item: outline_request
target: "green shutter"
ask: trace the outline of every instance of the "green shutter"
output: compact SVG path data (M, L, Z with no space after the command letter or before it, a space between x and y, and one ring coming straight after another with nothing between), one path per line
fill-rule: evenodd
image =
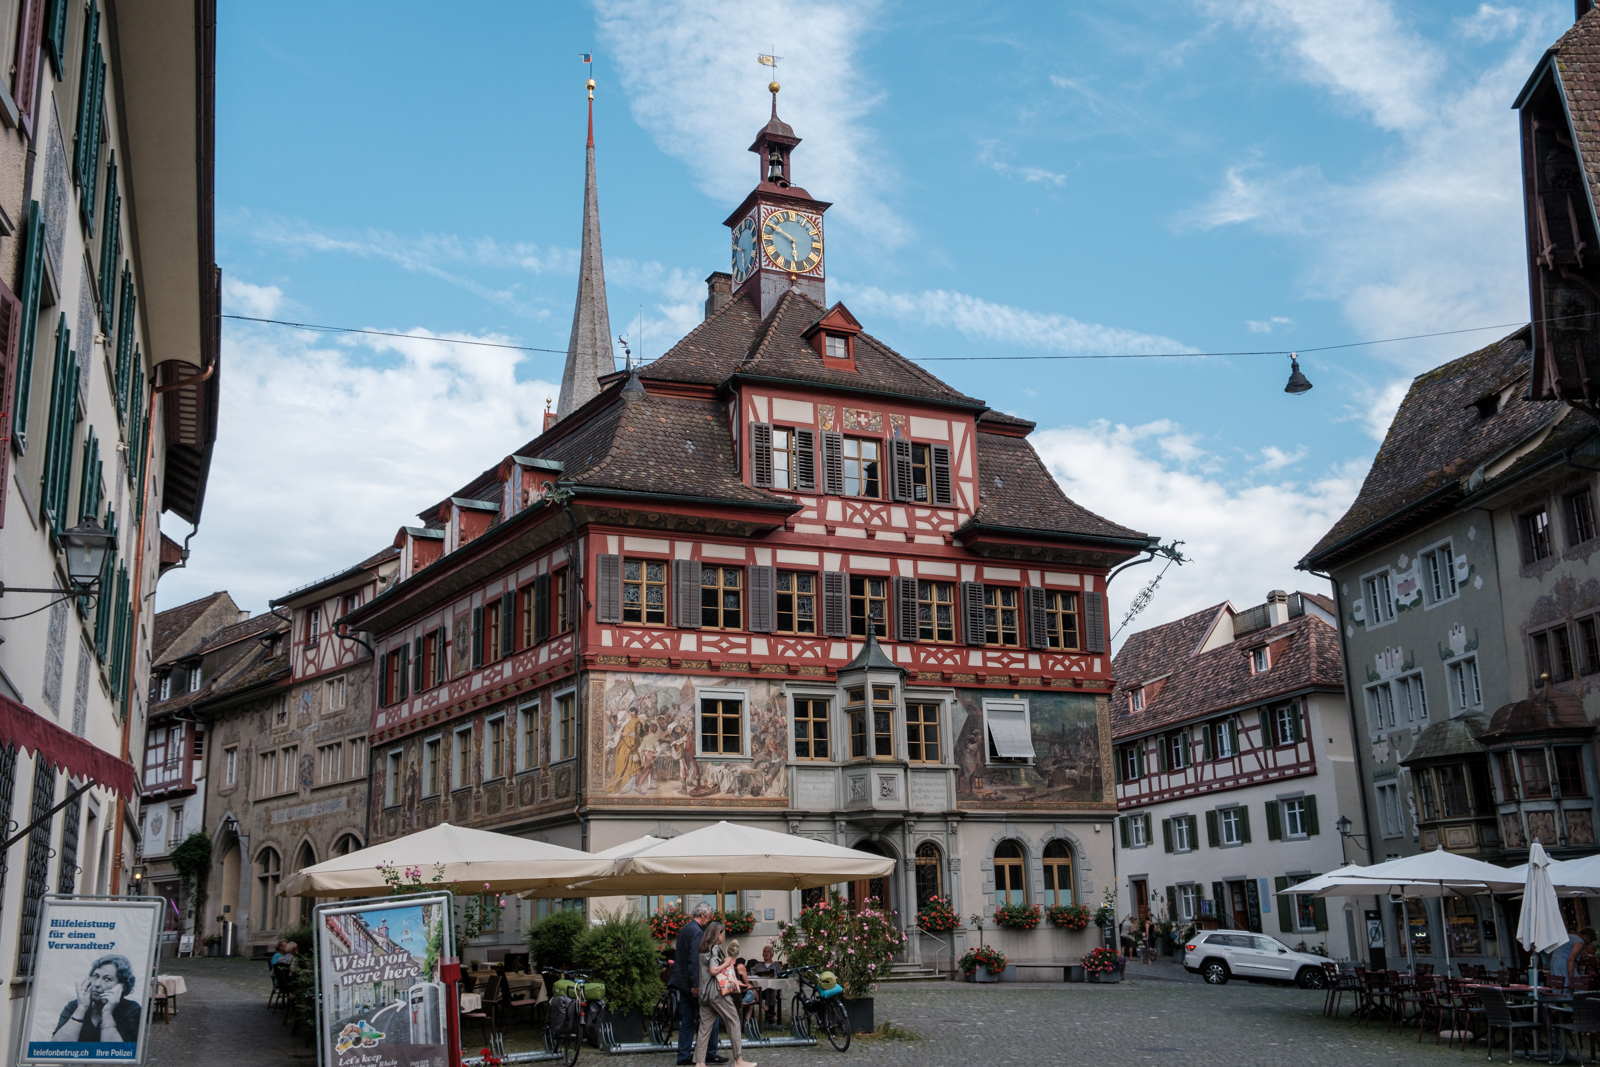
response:
M1168 907L1168 912L1167 916L1169 920L1178 921L1178 916L1177 895L1175 886L1166 886L1166 892Z
M405 699L408 694L410 663L409 656L410 648L407 643L402 642L399 649L400 655L400 662L397 674L399 688L398 699Z
M1157 743L1158 767L1161 772L1164 773L1170 770L1168 749L1170 738L1163 736L1156 739Z
M1147 750L1142 741L1136 746L1137 766L1138 777L1145 777L1148 772L1147 759Z
M21 290L18 294L20 305L20 327L18 339L18 356L12 418L12 437L21 451L26 452L31 392L31 379L43 274L43 225L38 201L31 201L28 211L27 234L23 260Z
M1214 908L1213 909L1220 926L1225 929L1232 927L1232 919L1230 914L1225 924L1222 920L1224 916L1226 900L1226 888L1223 882L1212 882Z
M1294 929L1293 921L1293 900L1291 895L1285 892L1289 884L1286 876L1277 876L1274 881L1276 893L1275 898L1279 913L1280 931L1284 933L1292 933Z
M1282 840L1281 815L1279 802L1275 800L1270 800L1265 803L1268 840Z
M476 669L482 667L484 663L484 608L480 606L472 609L471 668Z
M1203 746L1203 757L1205 761L1211 761L1215 758L1214 753L1213 734L1214 724L1208 723L1203 725L1201 730Z
M1312 836L1318 835L1320 830L1317 809L1316 795L1307 794L1304 799L1305 803L1305 823L1307 835Z
M106 206L105 223L102 229L99 257L99 290L102 327L109 333L112 327L116 292L116 268L121 249L120 219L121 215L121 197L117 182L118 168L113 150L108 156L106 186Z
M1291 739L1295 744L1304 740L1303 707L1299 702L1290 705L1293 712L1291 720Z
M1120 817L1118 820L1121 846L1126 849L1131 847L1129 824L1129 817Z
M95 64L98 59L98 34L100 14L97 4L91 2L84 27L78 86L78 105L76 121L73 168L74 179L81 186L88 167L88 153L90 130L92 125L91 108L94 101L94 85L97 75Z
M1251 843L1251 837L1248 810L1247 804L1241 804L1238 809L1240 818L1240 837L1241 843Z
M1173 819L1163 819L1162 823L1164 851L1171 854L1174 850L1173 827Z
M43 27L43 38L45 49L51 63L55 77L58 81L63 77L65 69L65 47L69 9L69 0L49 0Z
M1141 816L1144 822L1144 840L1147 845L1153 843L1153 818L1151 814L1146 813Z
M1191 851L1199 848L1198 822L1195 816L1186 816L1189 829L1189 839Z
M1114 748L1114 774L1115 782L1119 784L1124 781L1123 764L1124 750L1121 746Z
M1327 908L1326 901L1321 898L1313 897L1311 903L1315 929L1320 932L1326 932L1328 928Z
M1271 713L1270 709L1262 708L1259 712L1259 721L1261 733L1261 747L1275 747L1275 736L1273 731Z
M1218 813L1214 810L1205 812L1208 845L1213 848L1219 847Z
M78 419L78 389L79 379L76 356L70 349L70 332L63 312L57 328L50 403L46 433L46 444L41 483L42 511L52 532L58 536L67 528L73 440Z

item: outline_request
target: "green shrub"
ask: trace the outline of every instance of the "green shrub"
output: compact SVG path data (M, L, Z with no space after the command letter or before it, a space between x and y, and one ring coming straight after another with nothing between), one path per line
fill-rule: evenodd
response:
M608 1008L616 1014L626 1014L634 1009L647 1010L657 1002L665 988L660 978L660 959L657 955L651 930L639 916L620 909L610 913L602 913L600 922L588 927L576 941L573 951L577 966L590 972L591 979L604 983Z
M553 912L529 928L526 936L527 944L534 963L541 969L571 969L574 965L574 944L589 926L583 910L566 909Z

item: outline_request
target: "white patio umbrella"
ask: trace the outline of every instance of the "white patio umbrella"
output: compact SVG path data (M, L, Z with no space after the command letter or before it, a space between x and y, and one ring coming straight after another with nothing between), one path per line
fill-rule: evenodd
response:
M1539 841L1535 840L1530 847L1526 881L1523 888L1523 903L1517 931L1517 940L1531 952L1548 952L1566 943L1568 936L1548 869L1552 862ZM1530 977L1530 985L1538 986Z
M614 861L659 844L665 839L649 835L644 836L592 853L596 857L608 858ZM572 895L564 884L537 889L524 891L518 894L521 899L560 898ZM611 873L615 873L614 865Z
M459 883L473 891L513 892L556 884L566 884L612 872L615 860L525 838L441 823L435 827L306 867L282 883L280 896L355 897L383 894L390 888L383 878L382 867L418 868L425 889L441 864L445 883Z

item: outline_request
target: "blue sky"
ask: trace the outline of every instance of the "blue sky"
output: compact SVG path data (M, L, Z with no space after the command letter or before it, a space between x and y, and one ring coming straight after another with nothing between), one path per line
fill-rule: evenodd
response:
M1061 4L600 0L581 5L270 4L229 7L219 25L217 225L228 312L408 333L412 339L339 338L229 321L225 326L224 411L202 527L188 568L162 580L162 608L223 587L249 608L381 549L401 525L532 436L563 356L451 345L444 337L565 350L576 283L585 118L581 52L595 52L597 154L611 325L649 360L699 322L707 273L728 268L727 215L758 177L748 146L770 105L758 51L780 54L780 112L801 137L795 179L826 201L829 289L875 334L969 394L1040 423L1033 441L1071 497L1127 525L1187 542L1195 562L1171 572L1136 629L1229 597L1244 607L1274 587L1322 588L1291 567L1350 502L1410 376L1509 330L1306 354L1313 392L1288 397L1284 355L1154 360L959 360L955 358L1303 348L1523 321L1527 317L1513 97L1540 54L1571 22L1570 0L1508 4L1184 0ZM1136 570L1111 589L1118 613L1149 574Z

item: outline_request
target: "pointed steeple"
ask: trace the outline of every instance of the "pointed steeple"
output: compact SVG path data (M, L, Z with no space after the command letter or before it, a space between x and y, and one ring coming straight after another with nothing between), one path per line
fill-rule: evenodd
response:
M615 371L605 290L596 176L593 124L593 78L587 81L589 106L584 209L579 284L556 418L564 418L599 393L598 377Z

